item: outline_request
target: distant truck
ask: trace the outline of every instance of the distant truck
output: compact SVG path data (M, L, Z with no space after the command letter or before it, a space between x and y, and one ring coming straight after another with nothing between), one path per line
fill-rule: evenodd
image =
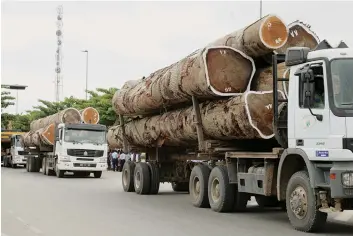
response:
M27 146L25 141L23 144L24 149L27 153L27 163L26 167L28 172L39 172L41 168L44 175L55 175L59 178L64 177L65 172L71 172L78 176L89 176L92 172L95 178L100 178L103 171L107 170L107 155L108 147L106 139L106 126L98 124L70 124L60 123L55 126L53 145Z
M26 159L25 155L26 153L23 148L21 144L21 135L25 132L23 132L16 130L2 130L1 133L1 163L2 163L4 167L10 167L15 168L19 165L26 165Z

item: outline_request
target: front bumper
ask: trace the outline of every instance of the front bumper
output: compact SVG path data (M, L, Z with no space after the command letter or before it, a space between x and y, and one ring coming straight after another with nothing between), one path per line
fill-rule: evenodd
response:
M93 162L95 163L89 162L59 162L58 165L59 170L72 171L103 171L107 170L107 163L103 163Z
M346 198L353 199L353 181L349 181L352 182L348 185L345 185L344 182L343 178L344 174L348 174L353 175L353 162L335 162L337 163L333 163L333 166L330 171L330 179L331 197L334 198Z
M14 157L12 161L14 165L15 164L23 165L27 164L27 158L24 157L24 156L20 156L18 157Z

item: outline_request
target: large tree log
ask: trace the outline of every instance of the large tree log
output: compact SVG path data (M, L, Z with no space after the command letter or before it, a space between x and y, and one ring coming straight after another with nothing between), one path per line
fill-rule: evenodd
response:
M200 108L203 128L205 136L209 139L226 140L257 139L269 139L273 137L272 122L273 118L272 109L272 91L262 92L250 91L240 96L233 97L227 100L208 101L200 104ZM126 138L130 145L150 147L159 145L174 146L188 146L197 145L197 135L193 107L172 111L164 114L131 121L125 125ZM110 148L123 148L122 126L113 126L108 131L107 138Z
M242 51L249 56L255 58L261 57L273 52L273 51L282 47L286 44L288 36L288 28L284 23L278 16L274 15L267 15L252 24L234 32L227 35L211 43L207 46L218 46L222 45L232 47Z
M34 147L47 146L51 146L54 144L55 136L55 123L53 123L48 126L44 128L39 129L35 131L30 131L24 134L23 137L23 145L26 147Z
M100 118L99 113L95 108L91 107L87 107L86 109L80 110L81 118L84 123L89 124L98 124Z
M223 46L219 47L206 48L195 52L177 63L157 71L145 79L138 81L130 81L124 85L122 89L117 91L112 99L114 108L117 114L130 115L142 115L152 113L176 104L191 103L191 96L196 96L202 99L210 99L220 96L229 96L238 95L248 90L250 85L251 80L255 72L255 66L253 60L240 51L232 48Z
M298 20L293 22L288 25L289 31L288 39L285 45L278 49L274 51L277 53L285 53L288 48L291 47L308 47L311 49L315 49L317 45L318 45L320 41L318 37L315 33L315 32L310 29L310 26Z
M113 106L117 114L128 115L142 115L149 114L175 104L190 103L192 96L196 96L201 99L211 99L217 96L231 96L238 95L248 90L254 70L254 61L245 55L252 57L260 57L273 52L273 50L280 48L286 43L288 36L288 30L285 24L277 16L269 15L242 29L227 35L210 44L206 48L197 51L177 63L162 69L150 75L147 79L143 79L139 81L130 81L124 85L122 89L116 92L113 99Z
M30 127L31 131L35 131L48 126L53 123L64 123L73 124L80 123L81 121L81 115L79 111L77 109L73 108L68 108L66 109L61 111L57 113L50 116L45 117L31 122Z

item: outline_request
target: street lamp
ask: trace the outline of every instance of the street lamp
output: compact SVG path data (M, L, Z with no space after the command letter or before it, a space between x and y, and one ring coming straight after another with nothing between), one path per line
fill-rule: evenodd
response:
M262 17L262 0L260 0L260 20Z
M23 85L17 85L19 84L13 85L9 85L1 84L1 88L9 89L12 90L16 90L16 114L18 114L18 90L24 90L29 86Z
M88 100L88 92L87 94L88 88L88 50L83 50L82 52L86 53L86 100Z

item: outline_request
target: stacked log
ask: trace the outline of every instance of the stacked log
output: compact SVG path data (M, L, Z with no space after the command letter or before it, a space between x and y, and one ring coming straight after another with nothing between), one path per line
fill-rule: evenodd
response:
M249 91L240 96L236 96L226 100L222 100L208 101L200 104L201 118L205 136L210 139L222 140L245 139L269 139L273 137L272 122L273 122L272 109L272 91L263 92ZM125 124L125 135L130 145L151 147L159 145L174 146L189 146L197 144L197 134L195 124L194 110L192 106L159 115L140 119ZM110 128L107 135L108 145L112 148L123 148L123 143L122 126L115 126ZM280 91L278 96L283 97L283 95Z
M130 81L124 85L122 89L117 91L113 98L113 107L117 114L126 115L145 115L154 113L162 108L168 108L177 104L190 105L192 95L202 100L216 99L220 97L226 97L240 95L250 89L251 81L255 71L254 62L251 57L259 57L268 54L285 45L288 37L288 30L286 26L277 16L269 15L261 19L245 28L230 34L193 53L180 61L170 66L157 71L146 78L136 81Z
M288 29L277 16L269 15L242 29L227 35L211 43L204 48L195 52L177 63L153 73L146 79L131 81L127 82L121 90L116 92L113 98L113 107L118 115L133 116L145 116L126 123L124 129L126 139L130 146L151 147L164 145L169 146L186 146L197 145L197 135L194 110L191 106L192 95L201 101L200 106L202 125L205 139L226 140L239 140L270 139L274 138L273 125L273 80L272 61L268 60L267 67L257 62L270 58L277 53L285 53L289 47L298 46L304 46L313 49L318 45L319 39L307 25L298 21L289 24ZM123 131L121 126L113 126L108 131L107 138L110 148L123 148ZM280 81L278 86L279 99L288 96L288 83ZM289 78L290 70L282 63L278 65L278 77ZM161 109L169 111L161 115ZM256 66L256 72L254 73L254 62ZM234 60L236 53L238 59ZM154 114L158 110L160 114Z
M99 113L95 108L91 107L88 107L80 111L81 117L82 122L88 124L98 124L99 122L100 116L99 118Z
M28 147L51 146L54 144L55 136L55 127L57 123L76 124L81 123L81 114L77 109L73 108L68 108L64 110L50 116L45 117L31 122L30 127L31 130L23 135L23 142L24 146Z
M53 123L64 123L73 124L80 123L81 121L81 115L79 111L77 109L73 108L68 108L66 109L61 111L55 114L36 120L31 122L30 127L31 130L36 130L47 127L49 125Z

